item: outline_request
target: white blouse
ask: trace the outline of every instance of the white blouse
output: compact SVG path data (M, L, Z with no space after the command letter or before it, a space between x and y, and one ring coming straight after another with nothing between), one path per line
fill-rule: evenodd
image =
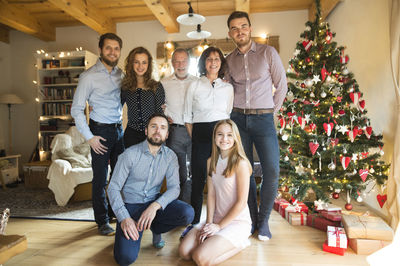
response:
M218 78L211 84L205 75L200 78L200 79L191 83L186 93L184 117L184 122L192 124L192 123L211 122L229 118L232 110L234 93L233 86L229 83L225 82Z

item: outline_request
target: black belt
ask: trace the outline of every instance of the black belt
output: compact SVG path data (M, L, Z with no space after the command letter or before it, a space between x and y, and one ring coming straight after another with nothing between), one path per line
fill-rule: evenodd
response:
M253 114L251 115L260 114L273 113L274 111L274 109L243 109L234 107L233 110L235 112L241 113L244 114Z
M122 126L122 124L120 123L110 123L112 124L97 122L91 119L89 121L89 124L97 126L112 127L116 128Z
M186 127L184 125L176 124L172 124L169 126L175 127L179 127L177 128L182 127Z

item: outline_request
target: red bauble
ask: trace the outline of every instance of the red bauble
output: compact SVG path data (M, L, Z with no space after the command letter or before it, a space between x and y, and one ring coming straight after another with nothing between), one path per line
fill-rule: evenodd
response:
M338 199L340 195L339 194L339 193L334 192L332 195L332 196L334 199Z
M339 74L337 74L333 75L337 78L339 77Z
M352 210L353 207L352 204L348 203L346 204L345 205L345 209L349 211Z
M308 63L312 60L308 57L306 59L307 64Z
M303 83L301 83L301 88L305 88L305 84Z

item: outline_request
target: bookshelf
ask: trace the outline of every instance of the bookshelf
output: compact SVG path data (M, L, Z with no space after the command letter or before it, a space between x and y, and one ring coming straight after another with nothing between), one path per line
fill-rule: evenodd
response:
M71 114L71 108L74 93L78 84L80 74L96 63L98 56L88 51L71 51L63 52L59 52L35 54L37 71L37 91L38 95L37 100L39 102L38 109L39 116L38 121L38 146L40 161L50 160L50 144L56 134L64 133L70 126L75 125Z

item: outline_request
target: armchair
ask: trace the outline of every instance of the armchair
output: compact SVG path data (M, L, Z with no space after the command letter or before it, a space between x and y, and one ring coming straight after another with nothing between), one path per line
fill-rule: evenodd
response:
M91 164L90 146L79 132L75 126L71 126L65 134L57 134L54 138L51 144L52 162L49 168L47 179L49 179L49 188L54 193L56 202L60 206L65 206L75 192L75 187L84 183L91 183L93 176Z

